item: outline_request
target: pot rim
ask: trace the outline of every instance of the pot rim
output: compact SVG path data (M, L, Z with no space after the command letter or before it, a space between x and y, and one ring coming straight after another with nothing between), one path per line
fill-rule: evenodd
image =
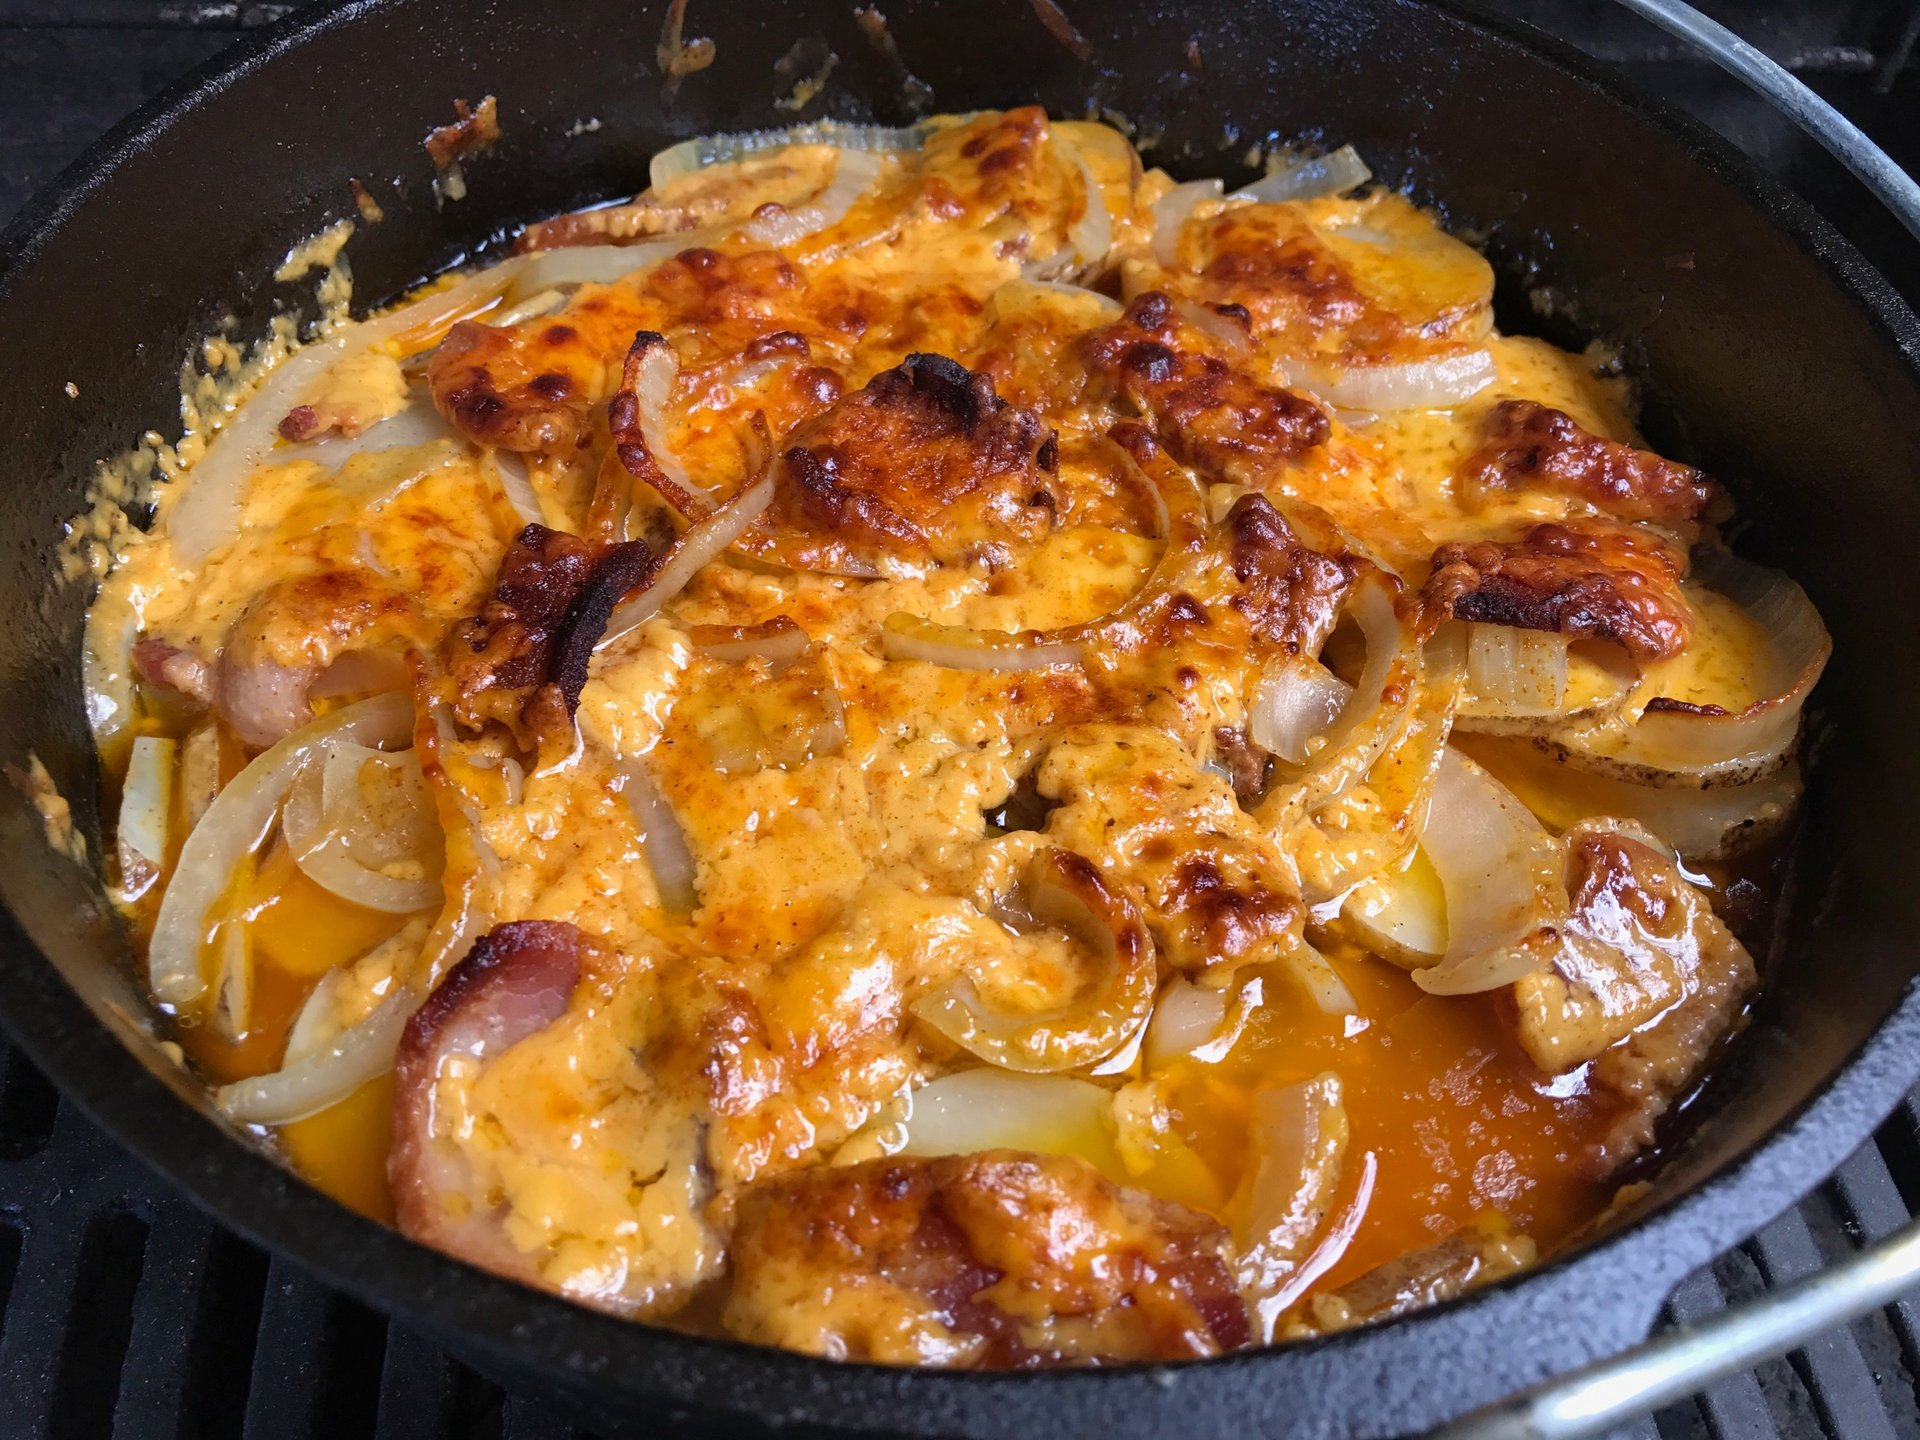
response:
M1271 1401L1305 1372L1303 1362L1390 1364L1400 1351L1438 1355L1448 1329L1481 1319L1509 1329L1546 1295L1579 1296L1631 1274L1646 1290L1638 1334L1594 1331L1582 1355L1488 1357L1444 1405L1470 1393L1486 1400L1644 1336L1673 1285L1808 1193L1859 1145L1920 1077L1920 977L1913 978L1874 1031L1787 1120L1718 1172L1569 1253L1448 1302L1357 1331L1198 1361L1049 1372L958 1372L827 1361L737 1341L696 1336L616 1318L472 1268L345 1208L181 1096L86 1003L8 913L0 910L0 962L9 974L0 1027L107 1134L221 1223L342 1290L525 1377L560 1384L578 1399L651 1397L772 1419L866 1427L925 1426L992 1434L1035 1416L1039 1396L1078 1433L1128 1433L1150 1424L1164 1434L1272 1418ZM1688 147L1694 158L1828 272L1910 370L1920 374L1920 324L1895 286L1807 203L1712 131L1664 103L1634 92L1552 37L1454 0L1398 0L1436 10L1558 70ZM323 36L410 0L318 0L232 44L123 120L31 198L0 234L0 301L84 203L189 113L216 102L229 87Z

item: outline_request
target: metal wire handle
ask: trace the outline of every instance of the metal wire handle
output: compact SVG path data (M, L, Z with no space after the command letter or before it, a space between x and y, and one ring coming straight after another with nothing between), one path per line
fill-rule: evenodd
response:
M1738 35L1681 0L1615 0L1621 6L1703 51L1716 65L1768 99L1866 186L1915 238L1920 240L1920 185L1847 118L1786 69Z
M1696 1327L1671 1332L1625 1353L1455 1421L1436 1433L1443 1440L1566 1440L1591 1435L1702 1390L1716 1380L1796 1349L1822 1332L1882 1306L1920 1282L1920 1221L1914 1221L1879 1243L1833 1267L1753 1303L1732 1309Z
M1915 1221L1856 1256L1754 1303L1732 1309L1699 1326L1671 1332L1622 1354L1455 1421L1436 1433L1445 1440L1572 1440L1599 1432L1693 1394L1721 1378L1798 1348L1817 1335L1888 1303L1920 1282L1920 1221ZM1916 238L1920 240L1920 185L1832 106L1770 57L1681 0L1615 0L1618 4L1703 51L1720 67L1768 99L1858 178Z

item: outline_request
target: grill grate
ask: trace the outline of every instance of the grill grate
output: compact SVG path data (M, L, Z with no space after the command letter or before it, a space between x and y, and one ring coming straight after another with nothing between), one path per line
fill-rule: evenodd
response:
M502 1389L420 1338L217 1227L110 1144L23 1059L0 1049L0 1434L148 1440L567 1440L582 1434L558 1408ZM241 30L281 13L282 4L177 4L164 0L0 0L0 221L104 127ZM1920 1295L1916 1295L1619 1432L1632 1440L1738 1440L1762 1436L1920 1440ZM1806 1274L1892 1232L1920 1207L1920 1095L1915 1096L1814 1197L1682 1284L1666 1311L1667 1324L1692 1323ZM1720 2L1706 7L1755 38L1866 127L1909 169L1920 169L1920 4L1913 0L1851 0L1820 6ZM1484 0L1488 7L1542 24L1686 106L1783 173L1837 218L1859 197L1825 191L1801 168L1807 142L1702 60L1622 21L1605 0Z

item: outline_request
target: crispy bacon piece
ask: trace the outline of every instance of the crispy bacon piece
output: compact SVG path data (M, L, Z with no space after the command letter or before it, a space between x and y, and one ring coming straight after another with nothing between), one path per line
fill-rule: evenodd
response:
M1719 489L1705 473L1638 448L1592 435L1564 412L1527 399L1508 399L1495 406L1486 417L1486 441L1461 467L1469 503L1480 504L1516 491L1546 489L1574 496L1623 519L1672 523L1694 521L1715 498Z
M476 730L491 721L508 725L521 745L530 744L536 734L567 723L577 707L592 652L618 600L645 580L656 561L643 541L601 545L530 523L517 537L502 561L493 596L478 615L455 626L447 642L447 666L455 688L454 715L463 725Z
M1356 576L1353 562L1320 553L1303 544L1269 500L1257 493L1240 496L1226 514L1230 564L1242 588L1229 602L1246 617L1258 637L1293 654L1316 647L1333 629L1342 599Z
M887 557L945 557L960 544L979 541L981 532L1030 538L1052 527L1055 503L1048 486L1057 464L1057 436L1036 417L999 399L990 379L939 355L915 354L791 432L777 475L774 499L758 542L750 535L741 548L778 551L790 563L857 574L875 574L877 561Z
M520 452L534 452L576 445L586 438L591 426L591 398L583 379L579 337L570 325L541 321L525 327L501 328L463 320L453 326L428 362L428 381L436 407L447 421L479 443Z
M1531 527L1515 542L1447 543L1436 549L1422 599L1429 629L1448 617L1595 638L1620 644L1641 662L1672 656L1682 650L1693 633L1692 613L1678 586L1685 561L1672 546L1653 537L1629 531L1544 524Z
M1083 1161L997 1150L967 1156L885 1159L848 1167L817 1168L756 1186L740 1200L733 1258L735 1281L723 1320L732 1334L838 1358L921 1362L959 1367L1047 1367L1061 1364L1198 1358L1240 1348L1251 1338L1247 1314L1224 1257L1227 1235L1210 1217L1111 1183Z
M1223 471L1228 465L1289 460L1325 442L1331 429L1326 415L1310 399L1262 385L1217 356L1184 345L1175 305L1165 293L1150 290L1134 300L1120 321L1090 332L1081 346L1088 367L1152 422L1157 433L1181 459L1194 466Z
M399 1228L409 1237L497 1273L531 1282L535 1277L531 1261L510 1241L495 1202L484 1193L458 1150L436 1126L446 1123L444 1108L435 1105L435 1092L442 1071L452 1059L475 1063L496 1057L565 1014L581 975L588 942L579 930L566 922L524 921L500 925L482 937L410 1018L395 1057L393 1125L387 1171Z
M213 668L205 660L189 651L149 636L132 646L131 661L136 674L150 686L172 690L183 696L205 703L212 699L214 686Z
M444 171L459 161L485 153L501 138L496 98L489 93L474 107L462 98L453 102L456 118L453 122L431 130L423 143L437 171Z

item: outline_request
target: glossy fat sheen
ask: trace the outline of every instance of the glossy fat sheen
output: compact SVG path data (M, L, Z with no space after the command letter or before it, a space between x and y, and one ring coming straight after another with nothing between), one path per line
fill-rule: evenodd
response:
M836 224L771 249L742 229L769 202L799 209L836 173L832 148L808 145L680 177L631 205L547 223L524 237L535 266L575 245L680 238L626 278L572 288L546 313L497 328L483 312L328 377L246 488L235 534L196 567L176 563L161 525L117 570L96 614L135 617L153 691L181 690L257 747L309 714L308 686L347 656L406 657L414 669L422 765L447 834L446 907L422 946L370 983L446 981L403 1047L391 1179L404 1228L476 1261L625 1315L670 1316L715 1283L736 1333L829 1354L971 1365L1182 1357L1242 1344L1247 1320L1217 1274L1255 1212L1245 1115L1257 1091L1345 1066L1353 1139L1333 1204L1275 1264L1300 1267L1345 1205L1355 1224L1317 1272L1323 1292L1492 1212L1551 1246L1605 1203L1594 1170L1637 1148L1736 1012L1752 971L1691 884L1634 852L1618 884L1688 918L1671 944L1586 926L1600 957L1486 994L1439 1002L1321 931L1300 890L1300 835L1325 849L1392 808L1363 785L1332 814L1262 795L1269 771L1248 749L1249 699L1268 667L1323 653L1357 577L1384 571L1407 628L1463 617L1562 629L1737 688L1765 637L1695 620L1684 564L1713 494L1704 477L1636 449L1623 387L1585 358L1492 332L1487 263L1396 194L1198 207L1160 264L1152 204L1171 187L1111 131L1023 110L934 123L923 153L881 157L877 181ZM1005 1023L1072 1014L1111 992L1112 940L1028 890L1047 852L1066 851L1144 928L1158 974L1232 992L1235 1030L1212 1053L1149 1072L1123 1048L1099 1082L1116 1092L1112 1116L1058 1157L888 1162L906 1091L977 1060L915 1016L957 986ZM582 655L580 605L618 554L625 585L699 512L752 484L770 464L775 497L730 553L569 680L553 655ZM1467 357L1485 346L1495 379L1451 408L1356 415L1316 398L1315 378ZM564 988L530 976L539 1022L490 1047L458 1038L496 1032L517 951L499 938L461 962L482 930L554 921L585 958ZM897 658L885 628L897 616L1049 642L1074 660L1003 671ZM211 1062L265 1071L309 981L278 984L247 1050L201 1046ZM617 392L648 344L672 347L674 381L651 434ZM330 464L314 433L373 437L398 405L427 441ZM546 528L522 526L497 481L498 450L526 465ZM368 1162L350 1145L296 1148L327 1183ZM1110 220L1111 252L1080 261L1091 181ZM668 840L691 860L693 907L660 882ZM1361 1158L1404 1198L1362 1203ZM1047 1216L1074 1230L1072 1245L1043 1244ZM974 1210L1007 1209L993 1246ZM1097 291L1031 279L1074 272ZM1591 1061L1586 1085L1548 1077ZM1031 1255L992 1252L1032 1231Z

